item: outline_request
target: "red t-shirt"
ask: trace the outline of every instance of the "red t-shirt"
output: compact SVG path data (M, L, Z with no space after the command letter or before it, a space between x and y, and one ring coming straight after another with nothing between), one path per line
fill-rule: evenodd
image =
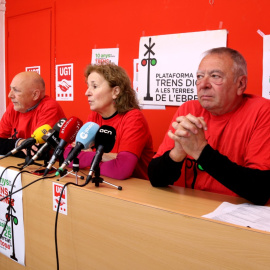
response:
M94 122L101 126L103 125L107 125L115 128L116 132L116 139L115 144L111 152L113 153L126 152L130 152L134 154L138 157L138 162L136 166L132 176L145 179L148 179L147 171L148 165L151 160L153 156L152 136L151 136L147 122L141 111L137 109L134 109L124 114L118 114L108 119L104 119L97 113L92 111L87 120L88 121Z
M36 108L25 113L21 113L14 110L14 107L12 103L10 103L0 122L0 138L9 138L16 133L16 138L21 138L25 139L30 137L36 129L45 124L49 124L52 128L60 119L65 117L65 114L60 106L55 100L48 96L45 96L41 101Z
M245 94L241 106L235 111L219 116L214 116L206 110L202 108L198 101L189 101L180 106L175 114L171 123L169 129L173 131L172 123L178 116L185 115L189 113L197 117L203 116L208 128L205 132L205 136L209 144L213 149L218 150L221 154L226 156L233 162L241 166L264 170L270 170L270 101L257 96ZM174 184L189 187L191 187L196 169L197 180L194 188L209 191L231 195L236 195L232 191L226 188L207 173L196 166L193 158L188 156L182 168L181 178ZM162 143L159 148L155 157L163 155L166 151L171 150L174 146L174 141L166 134Z

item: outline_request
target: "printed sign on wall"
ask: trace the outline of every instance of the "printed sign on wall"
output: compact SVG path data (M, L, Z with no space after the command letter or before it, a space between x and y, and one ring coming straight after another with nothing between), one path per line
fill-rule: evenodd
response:
M138 97L141 104L171 105L178 106L187 101L197 99L196 82L196 72L200 61L205 51L215 47L225 47L227 42L227 30L217 30L215 31L208 31L158 36L146 37L140 38L139 53L139 78Z
M31 67L27 67L26 66L25 71L33 71L39 73L37 74L41 74L40 71L40 66L35 66Z
M18 192L11 197L3 198L10 194L11 190L12 189L12 193L22 188L21 179L21 174L18 175L18 172L13 170L9 169L5 171L0 180L0 199L4 199L0 203L0 252L11 259L25 266L25 245L24 226L23 213L22 192ZM4 168L0 166L0 175L3 172ZM12 187L13 183L14 183L13 190Z
M136 93L137 96L138 93L138 83L139 67L139 59L134 59L133 62L133 88Z
M73 101L74 97L73 82L73 63L69 64L56 65L56 100L61 101Z
M133 62L133 88L136 93L137 99L138 97L138 86L139 68L139 59L134 59ZM140 108L143 109L147 109L164 110L166 107L163 105L154 105L140 104Z
M268 99L270 99L270 35L264 35L263 38L263 85L262 96Z
M119 55L119 48L110 48L108 49L93 49L92 52L92 59L91 64L111 63L118 65Z

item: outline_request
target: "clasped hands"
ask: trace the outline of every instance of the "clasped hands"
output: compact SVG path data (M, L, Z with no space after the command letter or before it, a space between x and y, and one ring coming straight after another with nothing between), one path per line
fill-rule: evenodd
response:
M176 162L180 162L184 160L187 154L192 157L196 160L198 159L202 151L207 144L207 141L205 137L204 131L207 130L207 125L203 117L196 117L190 114L184 116L180 116L176 118L176 121L172 123L172 127L176 130L175 131L169 130L168 135L171 139L173 139L175 143L174 148L170 152L170 158Z

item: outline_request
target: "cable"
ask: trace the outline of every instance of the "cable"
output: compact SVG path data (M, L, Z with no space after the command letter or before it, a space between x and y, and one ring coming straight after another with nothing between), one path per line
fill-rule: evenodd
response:
M14 192L12 192L17 178L20 174L24 173L24 172L32 174L31 172L27 171L20 171L16 176L12 184L11 189L8 195L0 199L0 202L8 198L9 196L9 200L8 205L9 203L8 210L8 216L10 216L10 213L12 205L12 195L13 195L27 187L37 182L38 181L42 180L46 178L52 178L56 177L54 175L52 176L42 177L33 181L25 186L19 189ZM1 180L4 173L7 169L14 168L19 169L18 167L14 166L9 166L5 168L1 174L0 178ZM0 235L0 239L1 239L4 232L7 226L9 220L7 218L6 221L2 231Z
M57 208L55 222L55 249L56 253L57 269L59 270L59 262L58 253L57 234L57 226L59 210L62 196L65 189L68 185L74 185L79 187L83 187L87 185L90 182L85 182L84 184L80 185L77 184L72 182L67 182L63 187L61 191ZM32 174L31 172L27 171L20 171L16 176L13 181L11 189L10 194L0 199L0 201L4 200L9 197L9 210L8 215L10 215L11 208L12 196L13 195L31 185L41 180L48 178L54 178L55 176L56 175L51 176L47 176L39 178L35 180L21 188L12 193L15 182L18 176L24 172ZM14 168L19 169L18 167L12 166L7 166L3 171L0 177L0 179L1 179L5 171L10 168ZM8 219L7 218L5 225L1 234L0 233L0 238L2 238L2 236L6 228L8 221Z
M11 189L9 193L9 195L5 196L6 197L0 199L0 201L1 201L9 197L8 206L9 204L8 209L8 213L7 218L8 216L9 217L11 213L9 212L11 212L12 204L12 197L13 193L12 193L14 186L15 183L17 178L21 173L25 172L30 173L27 171L22 171L18 172L18 173L14 179L13 183L12 184ZM6 221L2 231L0 235L0 239L1 239L4 232L6 228L9 221L9 220L10 219L6 218ZM0 177L1 180L2 178L2 177L5 171L10 168L17 168L18 170L18 167L13 166L9 166L5 168L2 173Z
M47 176L39 178L26 185L12 193L13 194L10 194L0 199L0 201L4 200L9 197L24 189L29 186L41 180L49 178L53 178L56 176L52 175L54 176ZM26 171L21 171L20 173L25 172L27 172L31 174L33 173Z
M21 168L14 166L9 166L5 168L2 172L0 178L1 179L5 171L10 168L15 168L19 170Z
M87 182L83 183L85 184L79 185L78 184L71 182L67 182L63 187L60 194L57 208L55 222L55 246L56 258L57 266L57 270L59 270L59 263L58 252L57 235L57 226L59 210L62 196L65 188L69 185L74 185L79 187L83 187L87 185L89 183Z

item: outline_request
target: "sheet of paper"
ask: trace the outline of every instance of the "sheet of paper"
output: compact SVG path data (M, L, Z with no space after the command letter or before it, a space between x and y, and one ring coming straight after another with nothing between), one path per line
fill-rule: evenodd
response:
M270 35L263 35L263 83L262 81L263 87L262 92L262 96L268 99L270 99L270 59Z
M107 48L105 49L92 49L92 59L91 63L94 64L109 63L113 63L117 65L118 65L119 59L119 48Z
M216 210L208 214L203 216L203 217L230 223L242 226L256 229L264 231L270 232L270 207L266 206L261 206L245 203L237 205L226 202L223 202Z

